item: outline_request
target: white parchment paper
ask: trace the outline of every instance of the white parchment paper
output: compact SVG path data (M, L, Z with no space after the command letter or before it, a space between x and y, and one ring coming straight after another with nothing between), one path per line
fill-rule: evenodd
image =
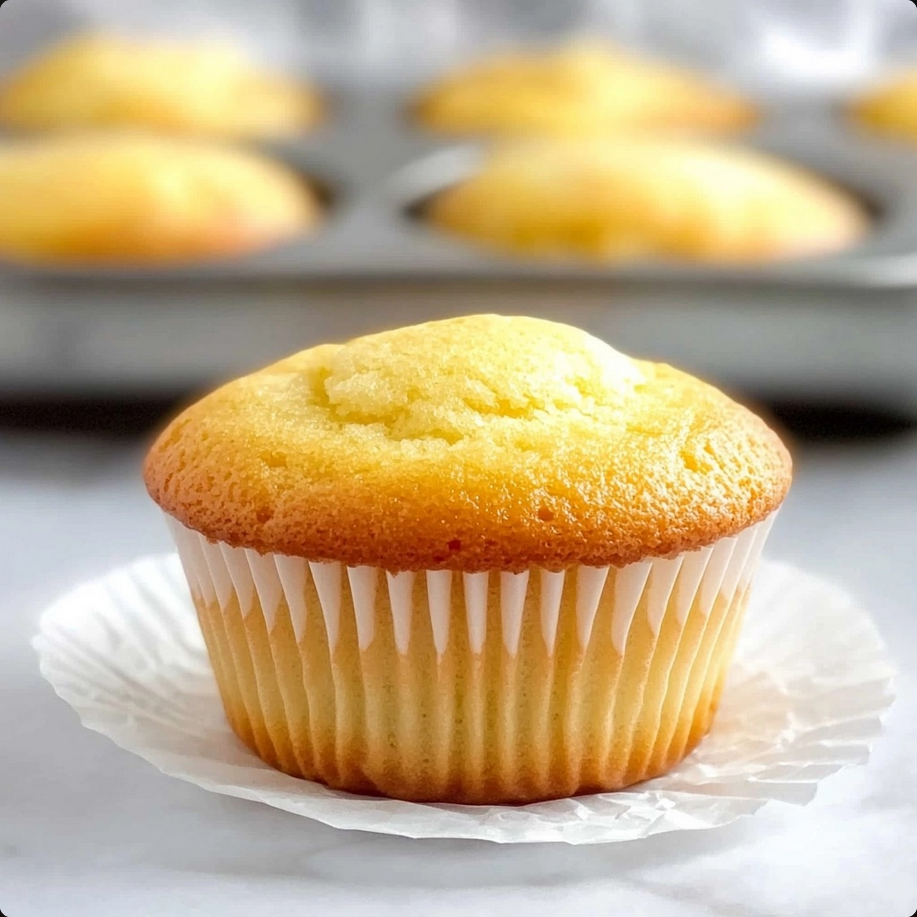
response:
M667 831L717 827L752 813L771 800L803 804L814 798L818 781L845 766L865 763L892 700L893 669L869 616L838 588L788 566L763 563L756 580L739 651L713 730L696 751L671 773L629 790L515 807L436 805L357 796L286 776L263 763L234 736L225 718L177 556L145 558L71 591L43 614L35 643L43 676L78 713L83 723L171 775L213 791L260 802L337 827L416 837L474 838L506 843L559 841L575 844L625 841Z

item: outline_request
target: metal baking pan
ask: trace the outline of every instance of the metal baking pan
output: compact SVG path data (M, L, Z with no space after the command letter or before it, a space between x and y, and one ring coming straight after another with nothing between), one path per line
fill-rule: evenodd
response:
M736 141L793 160L831 179L862 199L875 215L873 230L861 244L835 254L763 264L721 266L656 260L603 265L569 259L535 260L496 252L438 231L419 216L419 203L473 171L483 150L475 143L457 143L422 132L408 121L402 96L338 92L327 125L302 138L266 145L261 151L288 163L316 182L329 199L326 220L316 233L252 255L172 267L2 267L0 285L9 279L131 279L142 282L241 278L328 279L338 277L371 279L392 277L512 280L546 278L713 281L726 280L775 283L889 287L917 285L917 151L847 129L830 111L775 111L759 127Z
M438 232L416 216L419 203L472 169L481 150L473 144L455 144L417 130L406 121L403 95L337 91L327 124L312 135L270 145L265 151L289 162L329 190L326 222L312 235L250 256L169 268L0 267L0 386L5 390L161 390L208 384L321 340L341 338L397 323L484 309L544 315L582 325L626 350L670 360L735 386L783 395L822 394L882 396L917 406L917 371L912 355L917 342L917 151L849 131L828 111L781 109L739 141L806 165L857 193L875 213L874 230L860 246L834 255L762 265L720 267L670 262L645 262L598 266L568 261L544 262L496 254Z

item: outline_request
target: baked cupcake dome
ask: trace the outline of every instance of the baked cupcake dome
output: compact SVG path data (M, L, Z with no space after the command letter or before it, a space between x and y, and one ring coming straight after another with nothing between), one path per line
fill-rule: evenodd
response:
M240 737L265 760L287 772L345 789L417 799L475 803L521 802L625 786L671 768L702 738L712 721L758 554L792 475L787 452L764 423L711 387L667 366L630 360L580 330L533 319L477 316L414 327L309 350L221 388L177 417L154 444L145 465L146 486L173 526L230 723Z
M435 195L424 209L428 220L442 229L497 249L534 256L577 256L602 261L660 258L713 262L751 262L822 254L849 247L861 239L869 225L863 206L849 194L801 168L759 153L693 141L632 136L588 141L537 140L505 146L490 153L476 173Z
M135 127L170 133L231 137L271 136L299 132L313 126L320 117L322 105L318 93L309 86L262 70L233 45L213 42L184 42L134 38L90 33L72 38L52 47L0 82L0 125L28 130L98 127Z
M694 73L659 62L649 61L602 44L580 42L550 50L505 53L469 65L443 77L428 88L414 103L416 120L429 129L450 134L476 134L566 136L593 136L635 128L729 131L748 127L756 118L754 107L740 96Z
M168 427L149 455L145 476L153 497L168 514L212 539L257 550L399 571L429 569L472 571L628 563L701 547L763 519L779 505L788 484L783 448L762 422L709 385L666 366L632 361L579 329L534 319L479 316L414 326L308 350L225 386L188 409Z
M164 263L230 255L261 248L313 228L321 212L315 196L295 171L260 155L201 142L130 133L63 134L0 143L0 258L32 263Z
M864 94L852 103L849 116L859 125L875 132L910 141L917 141L917 67L900 73L872 91Z

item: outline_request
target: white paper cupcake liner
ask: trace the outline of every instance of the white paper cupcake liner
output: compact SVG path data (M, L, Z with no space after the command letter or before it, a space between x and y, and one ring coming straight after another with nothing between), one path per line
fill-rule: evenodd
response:
M483 803L528 802L626 786L667 771L704 737L715 711L750 586L773 517L706 548L671 558L654 558L622 568L581 566L558 572L535 568L518 573L427 571L392 574L378 568L314 562L212 542L167 516L188 578L230 722L242 739L269 763L290 774L319 780L333 787L409 799Z
M179 561L172 557L146 559L72 591L44 614L36 641L43 674L86 724L170 774L218 792L259 801L339 827L419 837L462 837L504 842L564 841L570 843L594 843L634 839L665 831L714 827L755 811L768 800L801 803L811 800L820 779L846 765L865 762L891 700L892 669L869 617L836 588L788 567L763 564L756 580L739 653L712 732L689 758L667 775L627 790L521 806L469 806L422 804L354 795L288 776L269 767L239 742L227 724Z
M491 577L499 578L501 627L505 648L512 657L518 654L523 612L530 579L537 575L541 582L540 607L541 633L549 656L554 654L563 592L569 580L576 581L576 635L582 649L589 645L595 620L610 571L615 570L611 644L622 655L638 607L644 608L651 631L658 635L664 615L673 613L682 625L695 604L700 614L708 617L718 599L727 604L749 586L776 513L762 522L706 548L672 558L651 559L622 568L577 567L564 571L454 573L449 570L391 573L369 566L348 567L339 563L312 562L281 554L265 554L212 541L166 516L193 595L209 605L215 602L224 614L236 604L244 617L260 609L268 632L273 632L282 602L287 606L297 643L305 637L305 582L312 578L326 627L323 636L333 653L339 638L343 587L349 589L360 651L370 648L378 626L376 593L384 576L397 650L402 656L410 652L413 611L413 587L418 576L426 579L430 624L437 653L442 656L449 647L452 612L452 578L461 576L469 650L481 653L487 632L488 596Z

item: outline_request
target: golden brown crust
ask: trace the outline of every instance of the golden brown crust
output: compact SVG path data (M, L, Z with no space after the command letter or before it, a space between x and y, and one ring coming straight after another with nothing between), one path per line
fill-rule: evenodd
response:
M320 119L323 105L317 92L307 85L262 70L233 45L214 42L162 41L92 33L74 37L53 46L0 83L0 123L17 129L36 130L111 127L134 127L170 133L228 137L257 137L287 134L308 129Z
M310 230L320 219L320 207L315 196L295 170L254 153L202 142L130 133L95 133L39 137L0 143L0 257L27 262L163 263L250 251Z
M435 569L477 570L621 564L696 548L737 532L767 516L781 503L790 483L791 465L786 449L762 421L712 387L667 366L632 361L578 329L534 319L474 316L406 328L337 345L318 346L221 388L182 413L158 438L146 459L145 478L151 497L170 515L209 538L256 550L398 570Z
M605 261L652 257L711 262L753 262L826 253L854 245L866 233L869 221L861 204L847 193L803 169L762 154L695 141L630 136L590 141L539 140L505 146L490 153L476 173L433 197L426 210L431 223L457 235L504 250L537 257L576 256Z
M601 43L577 42L554 49L521 51L488 57L444 76L425 91L413 104L414 118L429 129L448 134L535 135L561 137L598 136L626 129L733 131L749 127L757 118L755 107L741 96L692 72L656 61L646 60Z

